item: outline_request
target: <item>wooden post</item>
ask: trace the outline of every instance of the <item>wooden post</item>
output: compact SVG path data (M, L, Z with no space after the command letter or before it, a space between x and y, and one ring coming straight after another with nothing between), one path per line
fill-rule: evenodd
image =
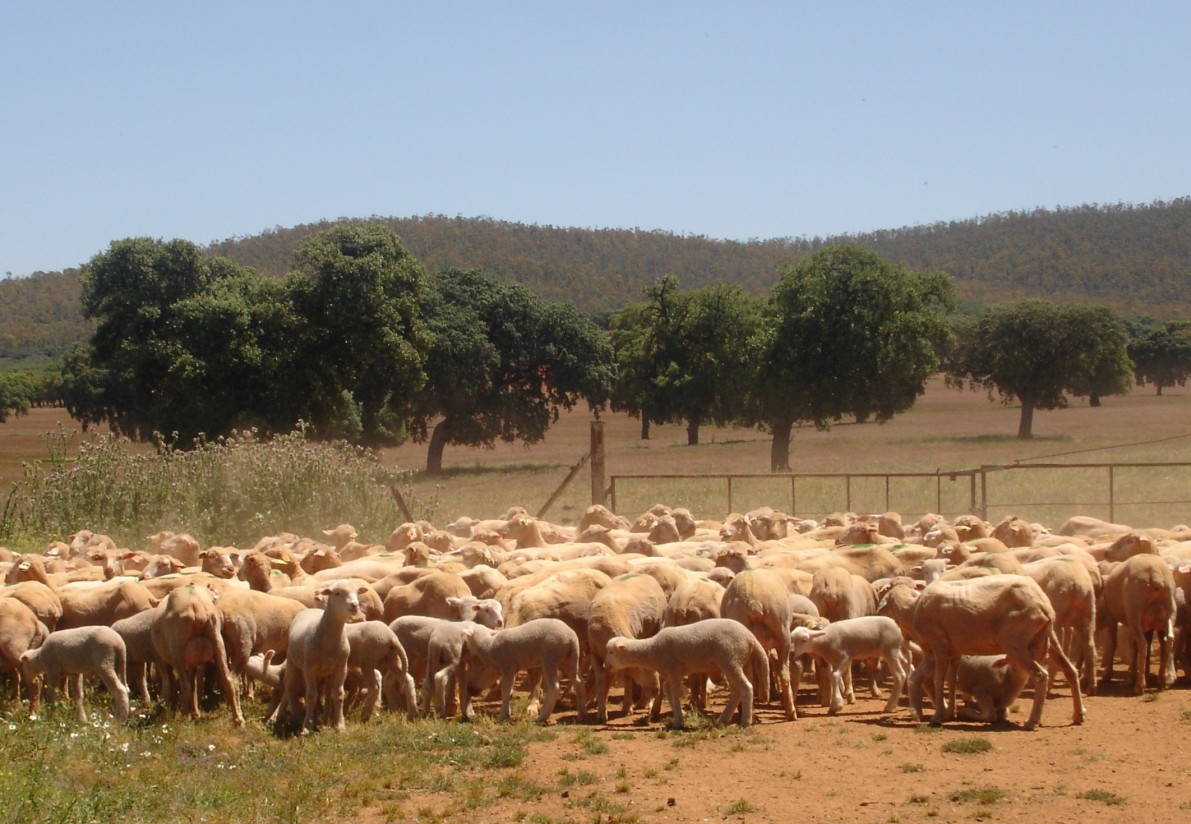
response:
M605 451L603 421L599 420L592 420L590 431L590 445L592 505L605 505L607 490L605 472Z
M387 485L391 495L394 499L407 522L412 522L415 520L403 496L395 484Z

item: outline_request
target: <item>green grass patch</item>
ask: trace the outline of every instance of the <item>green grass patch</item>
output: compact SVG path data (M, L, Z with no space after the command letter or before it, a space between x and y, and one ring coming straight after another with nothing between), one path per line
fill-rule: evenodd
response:
M105 695L95 698L93 721L80 725L61 707L51 720L30 720L19 712L0 721L0 816L13 821L119 821L136 824L166 820L275 822L339 818L369 803L405 819L417 813L401 806L411 793L439 792L449 796L445 814L466 813L501 797L531 800L546 791L515 770L529 749L546 732L533 725L462 724L438 720L410 721L388 713L344 735L325 732L299 739L276 735L271 728L253 721L236 731L222 712L197 721L155 723L144 712L127 727L101 720ZM248 718L262 718L265 706L253 701L244 708Z
M945 743L942 748L944 753L967 754L977 754L989 752L993 749L992 743L988 739L976 737L954 739Z
M1005 792L994 787L961 790L953 792L949 797L952 802L961 803L974 803L982 805L990 805L1005 798Z
M1111 806L1117 806L1125 804L1125 798L1109 791L1098 789L1093 789L1081 793L1076 797L1083 799L1105 804Z
M738 799L727 805L724 810L724 815L730 815L751 813L756 811L756 807L746 799Z

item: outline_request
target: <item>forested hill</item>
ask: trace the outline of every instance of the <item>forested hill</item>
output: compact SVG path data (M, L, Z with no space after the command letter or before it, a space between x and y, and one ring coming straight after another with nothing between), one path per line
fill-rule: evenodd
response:
M973 305L1032 296L1063 302L1107 303L1122 314L1191 319L1191 197L1141 206L1113 205L1002 213L979 218L830 238L790 238L741 242L634 229L583 229L513 223L486 218L443 217L369 218L391 227L430 271L445 267L476 268L523 284L548 301L571 301L583 310L599 316L642 298L642 287L665 274L675 275L684 290L721 282L737 283L752 295L765 295L776 281L781 268L824 245L847 240L871 247L885 258L918 269L937 269L954 276L961 301ZM78 277L74 270L0 281L0 361L56 355L91 332L78 315ZM274 230L212 243L206 249L212 254L226 256L267 274L281 275L292 267L296 248L303 239L331 225L324 222Z
M658 231L566 228L457 217L372 218L391 227L427 268L476 267L527 286L548 301L572 301L583 310L599 314L642 299L642 287L663 274L675 274L684 290L721 282L737 283L754 296L764 294L775 284L780 269L822 246L849 239L874 249L885 258L918 269L937 269L954 276L962 300L981 304L1027 296L1042 297L1061 302L1104 302L1122 313L1191 318L1191 197L1144 206L1095 206L1005 213L974 219L830 238L727 241ZM265 272L281 274L291 266L293 252L302 239L330 225L322 222L214 243L208 249Z

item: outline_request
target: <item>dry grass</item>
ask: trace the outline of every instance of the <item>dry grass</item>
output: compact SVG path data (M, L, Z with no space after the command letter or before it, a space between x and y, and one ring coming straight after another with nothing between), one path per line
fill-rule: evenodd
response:
M1036 414L1034 440L1022 441L1015 437L1019 410L989 401L983 394L948 390L935 380L913 410L883 425L842 423L825 432L805 427L796 431L791 450L792 465L798 473L937 472L987 465L1177 461L1191 461L1191 392L1177 387L1160 398L1148 390L1108 399L1096 410L1077 400L1069 409ZM442 502L437 519L444 522L464 514L482 517L498 514L515 503L537 511L590 446L590 414L584 409L565 413L543 442L535 445L499 444L491 450L448 447L443 459L448 472L436 478L416 473L412 489L419 498ZM634 474L768 474L770 438L758 430L703 428L701 445L688 448L684 426L654 426L650 441L639 440L639 422L622 415L604 414L607 476ZM1032 520L1053 523L1078 510L1108 516L1094 510L1107 499L1105 470L1091 475L1038 471L1025 484L1022 473L989 475L990 519L1013 511ZM1187 520L1189 475L1117 470L1118 520L1161 523ZM697 517L720 518L730 509L724 480L644 480L615 482L617 510L634 515L658 501L690 507ZM848 508L843 480L799 486L796 506L791 506L790 481L762 477L734 481L731 509L742 511L764 504L809 515ZM63 411L39 409L0 425L0 482L10 483L22 477L21 463L46 455L44 433L75 428ZM971 484L961 475L953 482L944 474L942 481L896 481L891 491L894 507L910 518L937 508L952 512L967 511ZM553 520L573 523L591 501L591 473L585 466L547 514ZM885 481L854 480L849 494L852 510L884 509ZM408 444L382 453L385 466L419 470L425 463L426 445ZM1152 507L1128 507L1126 501L1174 501L1151 516Z

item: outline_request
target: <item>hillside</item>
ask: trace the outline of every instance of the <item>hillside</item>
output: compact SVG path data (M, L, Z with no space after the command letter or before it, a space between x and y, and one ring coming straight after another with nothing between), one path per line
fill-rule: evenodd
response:
M969 306L1033 295L1061 302L1095 302L1109 305L1123 314L1175 318L1191 318L1191 197L1145 205L1082 206L1065 209L1010 212L966 220L828 238L787 238L742 242L635 229L581 229L437 215L403 218L369 218L391 227L428 269L474 267L523 284L548 301L568 301L599 317L642 297L642 288L662 274L675 274L685 290L720 282L736 283L753 295L764 295L776 281L781 268L822 246L848 239L870 247L886 258L913 268L942 270L955 278L960 301ZM77 272L71 270L0 281L0 364L55 356L90 332L79 316ZM331 224L324 221L211 243L206 250L276 276L288 271L300 241Z

